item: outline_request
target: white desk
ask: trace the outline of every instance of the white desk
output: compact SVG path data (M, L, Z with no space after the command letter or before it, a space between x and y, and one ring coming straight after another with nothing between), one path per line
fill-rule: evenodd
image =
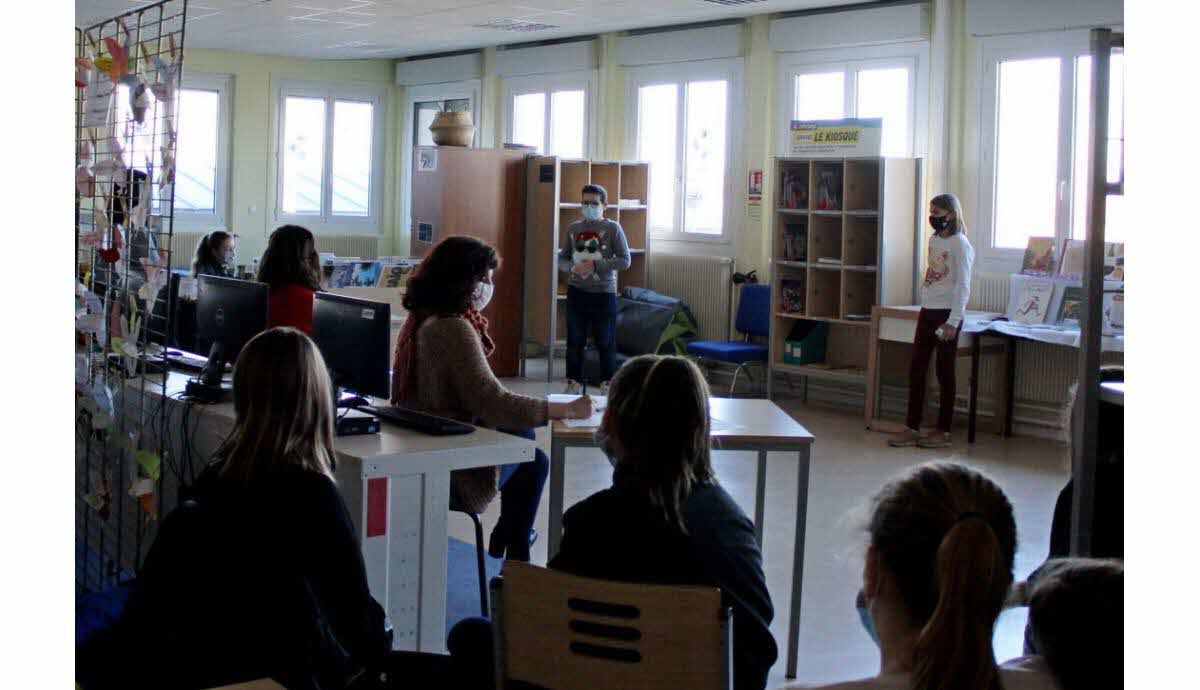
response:
M482 428L469 435L436 437L385 424L379 434L335 438L337 461L335 478L360 535L370 589L393 621L396 650L444 652L447 575L447 525L451 470L532 461L535 445L532 441ZM172 454L181 458L179 443L191 443L199 463L204 463L232 428L235 418L232 403L194 406L190 432L186 441L178 431L187 402L169 399L163 413ZM157 383L147 386L146 396L129 395L131 401L143 399L149 413L155 414L161 401ZM188 375L172 372L165 388L167 396L184 391ZM164 495L175 499L175 479L163 466ZM137 379L129 384L137 389Z
M762 546L767 453L771 451L796 452L798 461L797 501L790 618L787 657L787 678L796 677L798 646L798 633L800 620L810 459L814 436L772 402L764 399L744 399L710 398L710 413L715 422L711 437L714 450L757 451L758 459L754 523L758 542ZM565 478L566 447L596 447L594 427L568 427L563 421L554 421L551 428L551 450L548 554L551 558L558 552L561 541Z

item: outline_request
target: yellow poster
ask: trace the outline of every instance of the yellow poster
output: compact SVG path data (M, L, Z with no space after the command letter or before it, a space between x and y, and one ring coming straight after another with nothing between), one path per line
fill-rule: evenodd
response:
M809 156L868 156L872 157L880 155L882 124L882 118L871 118L863 119L852 118L835 120L792 121L790 148L792 155Z

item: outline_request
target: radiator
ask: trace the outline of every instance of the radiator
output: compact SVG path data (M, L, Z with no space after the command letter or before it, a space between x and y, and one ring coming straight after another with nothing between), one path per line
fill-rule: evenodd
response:
M699 339L704 340L729 340L731 331L733 259L722 257L709 257L651 253L649 257L648 287L656 292L681 299L690 307L697 321Z

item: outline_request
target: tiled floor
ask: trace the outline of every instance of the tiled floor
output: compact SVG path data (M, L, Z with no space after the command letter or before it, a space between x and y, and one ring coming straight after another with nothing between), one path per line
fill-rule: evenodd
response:
M811 466L798 682L813 683L872 675L877 669L877 651L861 627L852 604L859 585L866 501L887 479L913 465L934 459L953 459L970 464L993 477L1005 489L1016 511L1020 541L1016 568L1018 578L1025 575L1043 560L1048 546L1049 523L1055 499L1066 478L1065 447L1048 440L1018 438L1006 440L982 433L974 447L967 448L964 433L955 437L956 447L947 452L888 448L883 435L864 430L861 415L805 405L792 399L776 401L816 437ZM783 687L796 501L794 455L773 453L769 457L764 553L766 572L776 612L773 628L781 656L772 673L769 688ZM567 453L566 506L610 484L611 466L598 450L571 449ZM718 452L713 458L721 482L749 515L753 515L755 454L743 452ZM1020 654L1025 615L1022 609L1004 614L996 633L997 658L1004 659ZM510 388L533 396L561 390L561 383L546 384L543 373L540 378L506 380ZM474 539L466 520L451 520L451 535L469 541ZM540 538L534 548L533 561L546 562L546 539ZM547 502L543 499L536 528L545 535ZM548 429L538 430L538 445L549 452ZM498 501L484 517L488 530L498 514ZM530 376L540 373L531 366Z

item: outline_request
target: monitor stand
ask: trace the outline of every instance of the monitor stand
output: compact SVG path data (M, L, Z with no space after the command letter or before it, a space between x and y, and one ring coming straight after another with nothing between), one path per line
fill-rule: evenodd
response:
M218 342L212 345L207 362L198 379L188 380L186 388L186 395L197 402L206 403L215 403L227 401L232 399L232 385L223 382L223 375L225 367L225 347Z
M355 409L350 405L341 403L341 395L342 389L337 383L337 378L333 376L333 388L335 423L335 435L340 436L361 435L379 433L381 426L379 419L373 416Z

